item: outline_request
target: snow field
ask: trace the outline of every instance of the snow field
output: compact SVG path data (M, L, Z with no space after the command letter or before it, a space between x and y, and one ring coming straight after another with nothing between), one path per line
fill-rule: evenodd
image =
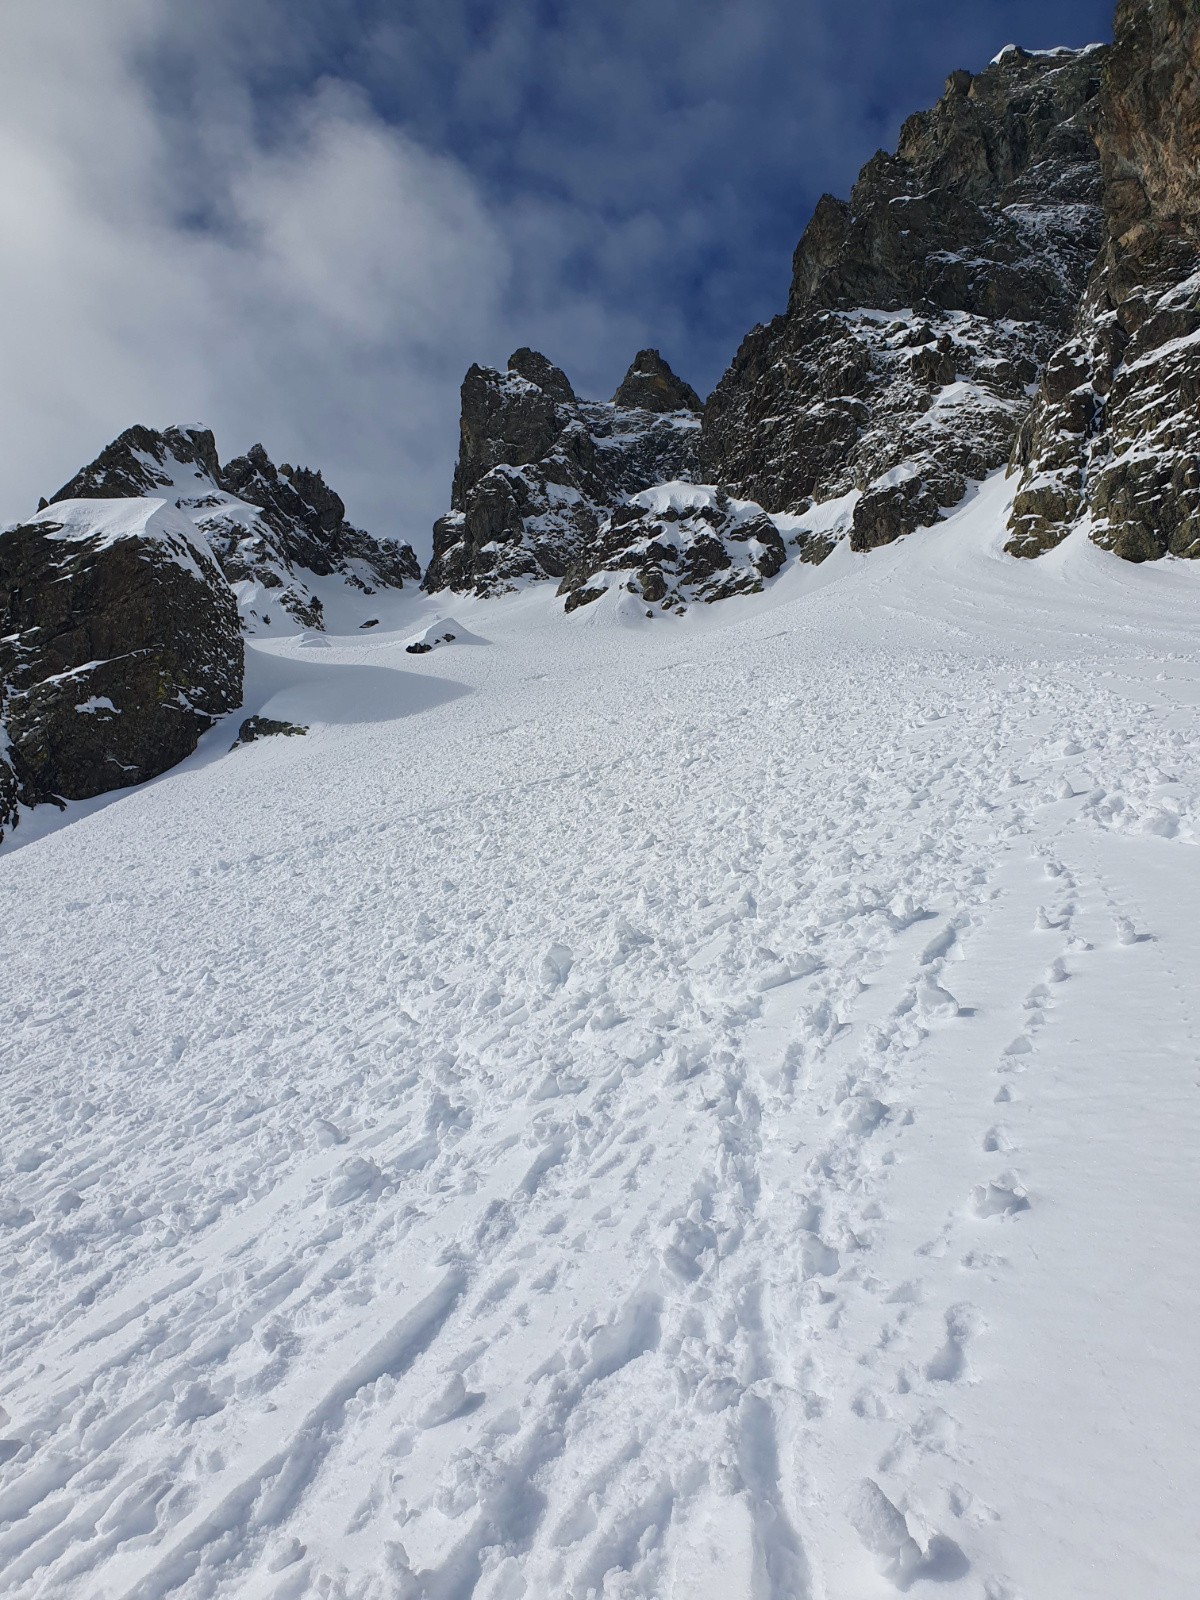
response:
M994 1600L1190 1594L1200 1553L1186 1495L1200 1403L1194 1372L1198 944L1196 575L1177 564L1132 570L1073 538L1038 564L999 560L1004 484L991 482L956 519L889 550L784 575L767 595L632 627L612 599L565 620L546 591L454 608L473 641L414 658L403 649L440 612L403 595L368 635L254 645L246 708L311 724L310 735L233 751L222 728L183 769L47 832L19 832L0 864L7 932L1 1053L9 1125L0 1152L0 1590L15 1597L652 1597L857 1600L903 1589Z

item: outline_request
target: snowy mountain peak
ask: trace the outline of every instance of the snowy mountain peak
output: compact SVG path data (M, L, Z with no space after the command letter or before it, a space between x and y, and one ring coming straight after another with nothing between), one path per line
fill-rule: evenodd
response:
M219 486L220 468L213 431L205 427L177 425L158 431L140 424L128 428L51 497L50 503L83 498L123 498L151 494L163 490L196 492L196 485L206 483L214 489Z
M52 505L64 500L168 495L187 514L214 551L237 597L244 627L251 632L263 627L322 627L324 602L316 579L333 579L370 594L376 587L397 588L419 579L420 567L409 545L375 538L346 521L345 505L317 470L274 465L260 443L222 467L213 433L208 428L177 426L158 431L139 425L126 430L54 496Z

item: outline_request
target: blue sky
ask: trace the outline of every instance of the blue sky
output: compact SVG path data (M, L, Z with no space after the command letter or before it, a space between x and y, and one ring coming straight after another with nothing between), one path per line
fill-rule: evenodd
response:
M821 191L847 192L858 168L879 146L892 146L904 116L935 101L951 69L980 69L1007 41L1037 48L1109 38L1111 6L1087 0L809 0L612 0L587 6L567 0L198 0L184 8L159 0L10 1L0 25L0 204L21 245L0 273L0 291L14 335L5 434L18 445L0 471L0 516L16 516L131 421L209 420L226 456L261 438L275 456L322 466L363 524L427 544L429 520L446 499L456 445L457 384L470 359L499 363L517 343L532 343L565 366L581 393L608 394L639 344L653 343L703 392L713 384L747 329L784 305L793 247Z

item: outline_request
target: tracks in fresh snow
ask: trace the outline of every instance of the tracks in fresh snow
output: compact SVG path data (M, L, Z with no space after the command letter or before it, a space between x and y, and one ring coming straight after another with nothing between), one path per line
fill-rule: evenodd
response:
M45 843L71 873L74 909L18 900L9 1074L16 1141L4 1178L0 1583L13 1597L374 1596L839 1597L927 1579L997 1600L1022 1593L1002 1483L978 1463L997 1447L1005 1350L1020 1342L1022 1314L1011 1285L1034 1280L1069 1187L1047 1109L1078 1093L1072 1031L1059 1026L1074 989L1120 980L1121 962L1156 962L1153 988L1189 1005L1170 944L1151 940L1120 863L1125 843L1173 851L1190 826L1191 727L1053 671L1013 688L1008 669L944 661L870 656L821 665L787 631L724 649L683 676L593 663L594 676L539 683L517 742L486 726L486 690L438 709L441 753L400 728L351 730L327 762L291 768L280 816L274 777L225 803L226 833L214 854L207 793L179 791L168 835L153 789L87 824L109 849L89 853L83 824ZM4 863L15 886L38 884L37 850ZM137 842L159 857L154 873L125 873ZM336 774L345 820L326 820ZM511 722L511 682L493 710Z

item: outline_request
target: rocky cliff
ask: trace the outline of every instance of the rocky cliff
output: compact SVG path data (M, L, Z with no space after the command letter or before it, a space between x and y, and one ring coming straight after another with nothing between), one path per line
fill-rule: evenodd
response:
M214 556L190 520L166 498L64 500L0 534L0 598L5 626L0 631L0 831L16 822L18 802L28 805L87 798L156 777L194 751L200 735L241 701L244 649L234 597Z
M983 73L954 72L938 105L906 122L895 155L880 152L865 166L847 202L824 196L796 250L788 310L748 335L705 408L701 451L705 476L776 511L794 511L856 491L851 541L864 550L934 521L962 497L969 481L1005 465L1040 369L1068 326L1102 237L1101 168L1093 138L1103 50L1031 54L1009 47Z
M410 546L374 538L347 522L344 505L318 472L286 465L276 468L259 445L222 467L212 432L201 427L135 428L124 431L29 521L0 531L0 729L0 836L17 822L20 806L87 798L151 778L188 756L211 723L240 705L244 655L242 634L286 623L319 629L324 621L317 580L334 579L369 594L419 579L420 567Z
M820 562L841 538L863 552L937 521L976 481L1004 466L1020 473L1007 550L1036 556L1084 520L1096 542L1131 560L1200 553L1200 471L1195 418L1200 391L1200 14L1192 0L1120 0L1114 45L1031 53L1010 45L981 73L952 72L939 103L905 122L895 153L879 152L862 170L848 200L823 196L796 250L787 310L748 335L704 407L653 351L641 352L607 408L578 401L564 375L539 354L517 351L504 375L473 367L463 387L462 437L451 514L439 521L426 587L498 592L522 576L556 577L571 608L598 596L623 572L635 596L666 608L766 581L777 566L773 552L745 567L747 517L785 539L785 556ZM707 499L645 497L658 478L711 484Z
M1055 351L1042 378L1036 403L1021 432L1013 462L1021 475L1010 524L1009 552L1037 556L1083 522L1094 541L1131 561L1200 554L1200 9L1190 0L1123 0L1117 9L1115 39L1103 67L1097 131L1105 216L1105 240L1068 336Z
M409 545L375 538L347 522L344 503L316 471L284 465L276 469L260 444L221 467L213 434L205 428L173 427L161 432L137 425L124 432L52 497L51 504L74 499L167 496L187 515L211 547L236 594L244 625L250 631L290 618L306 627L322 627L323 603L313 591L312 578L335 577L369 594L377 587L401 587L420 578L420 566Z
M527 578L561 578L578 565L580 550L594 538L610 511L626 497L661 481L696 478L699 462L699 397L672 372L657 351L640 351L610 402L579 400L565 374L537 352L522 348L513 354L504 373L473 365L462 384L460 442L449 513L435 524L433 557L422 586L432 592L448 589L487 595L501 593Z

